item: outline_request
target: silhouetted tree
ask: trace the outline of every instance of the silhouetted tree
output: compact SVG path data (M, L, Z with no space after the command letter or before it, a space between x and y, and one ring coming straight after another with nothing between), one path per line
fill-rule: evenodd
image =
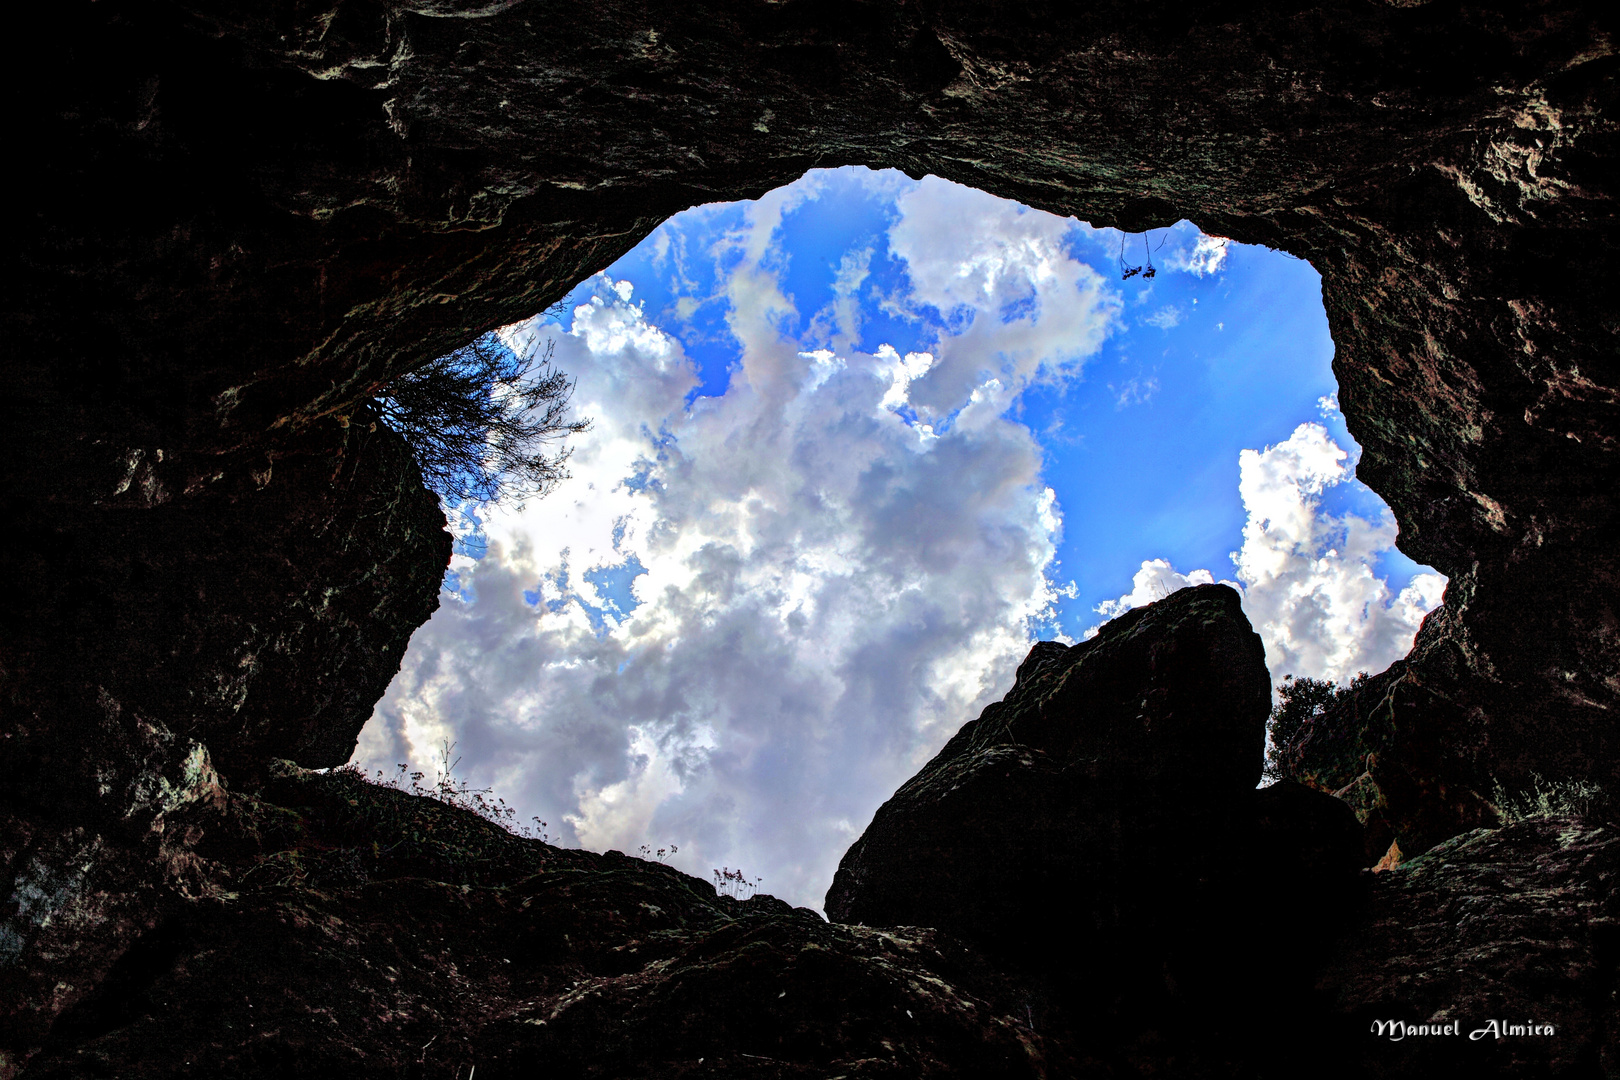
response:
M412 448L426 484L447 502L519 500L543 496L569 475L563 466L572 451L558 446L568 435L586 431L590 421L566 418L574 381L552 366L552 346L549 342L540 358L519 356L491 334L396 379L375 396L382 421L403 436Z
M1273 707L1269 724L1270 744L1267 748L1264 775L1272 780L1293 779L1299 764L1297 750L1307 722L1327 711L1336 701L1353 693L1369 678L1366 672L1361 672L1347 685L1341 686L1331 680L1321 680L1305 677L1296 679L1291 673L1277 687L1278 703Z

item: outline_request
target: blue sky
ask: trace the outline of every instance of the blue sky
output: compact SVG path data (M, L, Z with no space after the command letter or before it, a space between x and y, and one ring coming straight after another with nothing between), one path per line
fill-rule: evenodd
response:
M1274 673L1343 678L1402 656L1444 581L1393 551L1394 525L1378 498L1351 478L1356 450L1333 403L1332 352L1316 273L1303 261L1205 236L1190 224L1123 238L1125 265L1156 268L1121 281L1121 237L937 180L850 169L816 172L755 202L698 207L666 222L623 260L575 290L560 321L541 317L503 332L514 349L554 348L558 365L579 379L573 403L595 426L576 442L571 478L546 500L466 518L440 612L416 634L402 669L363 736L357 759L371 767L431 762L442 739L456 740L465 772L573 843L597 849L679 845L676 864L693 873L740 866L790 902L817 907L839 857L891 791L1007 686L1031 641L1080 637L1107 618L1189 582L1226 579L1241 589Z
M1321 422L1339 445L1357 451L1338 413L1323 414L1318 400L1337 391L1331 368L1333 349L1320 296L1320 277L1305 261L1246 244L1227 246L1218 272L1194 275L1177 252L1200 235L1190 222L1143 237L1071 223L1065 249L1106 277L1116 278L1123 248L1125 266L1145 266L1158 245L1158 274L1115 285L1123 311L1101 351L1067 376L1039 382L1025 391L1013 414L1036 433L1043 450L1043 478L1057 493L1065 524L1053 576L1076 583L1077 595L1059 600L1055 622L1068 630L1093 624L1096 604L1119 595L1146 551L1186 567L1228 568L1246 517L1238 492L1238 454L1242 449L1283 439L1302 421ZM832 344L827 326L815 318L837 302L838 271L848 254L869 251L867 276L854 293L863 313L855 347L871 353L886 343L903 353L931 348L952 317L931 307L911 319L883 309L883 299L907 288L907 264L888 249L887 234L899 216L891 187L874 185L868 171L849 168L827 176L823 193L785 214L778 230L783 291L795 309L777 325L784 335L811 349ZM682 214L608 270L608 277L631 281L650 321L677 334L700 372L701 384L688 397L724 395L741 346L726 326L727 302L714 288L717 277L734 268L742 253L709 254L715 237L743 225L744 204L719 204ZM1377 515L1384 504L1365 486L1348 482L1326 494L1325 509ZM1379 567L1396 593L1421 569L1391 547ZM573 296L577 304L601 286L588 281Z

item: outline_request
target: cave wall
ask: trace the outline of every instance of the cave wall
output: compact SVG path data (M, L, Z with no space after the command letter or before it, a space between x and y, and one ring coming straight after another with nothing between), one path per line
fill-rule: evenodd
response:
M1409 853L1491 818L1489 783L1539 773L1617 779L1614 719L1620 690L1616 499L1620 489L1620 364L1615 357L1615 17L1597 4L1243 3L710 2L681 5L460 0L233 3L79 0L30 13L8 79L17 186L6 266L1 492L16 590L0 625L5 740L21 755L3 790L9 806L90 825L129 817L94 763L135 738L111 714L205 745L229 780L277 754L313 767L340 762L435 598L449 540L402 447L355 406L387 377L545 306L687 205L755 196L814 167L859 164L933 174L1096 224L1139 230L1189 218L1208 232L1288 250L1321 270L1345 417L1364 450L1358 474L1395 509L1402 551L1449 574L1453 584L1380 704L1373 769Z

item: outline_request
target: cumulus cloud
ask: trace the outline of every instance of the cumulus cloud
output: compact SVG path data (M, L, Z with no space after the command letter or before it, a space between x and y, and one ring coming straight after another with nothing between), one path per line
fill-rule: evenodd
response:
M1445 581L1438 573L1418 573L1400 594L1392 596L1386 582L1376 574L1377 559L1395 546L1396 525L1387 510L1374 522L1350 513L1337 517L1320 511L1320 497L1325 488L1352 480L1348 456L1318 423L1300 424L1288 440L1260 451L1244 450L1240 456L1240 491L1248 517L1241 550L1234 556L1239 579L1245 583L1247 612L1267 645L1268 660L1274 671L1345 681L1360 670L1379 671L1408 651L1422 617L1440 602Z
M1280 444L1240 453L1240 492L1247 515L1241 550L1233 554L1237 580L1246 614L1265 644L1268 665L1275 680L1286 674L1346 681L1360 671L1379 672L1408 652L1423 617L1441 602L1446 579L1432 571L1416 574L1398 594L1377 573L1378 560L1395 546L1396 526L1387 510L1375 521L1350 513L1338 516L1323 511L1320 498L1327 488L1353 481L1349 456L1318 423L1304 423ZM1183 587L1215 580L1207 569L1181 575L1164 559L1144 561L1129 592L1097 609L1108 619Z
M567 327L534 322L506 332L517 349L554 341L556 364L577 377L574 407L596 423L575 445L570 478L543 502L486 513L484 556L457 555L441 609L416 635L400 672L361 738L361 765L432 761L441 740L456 740L467 772L571 843L598 849L679 845L674 864L707 878L711 867L742 867L769 892L817 908L842 852L875 810L961 723L1005 691L1037 620L1047 617L1057 595L1046 576L1062 526L1054 494L1040 481L1041 450L1029 430L1004 415L1020 385L1096 350L1117 305L1092 272L1061 253L1062 222L925 181L889 238L908 260L914 292L904 303L939 310L947 321L932 352L807 347L779 333L794 308L778 277L775 231L797 200L815 197L814 178L752 204L744 226L717 240L713 253L741 359L723 396L691 399L699 373L677 340L649 322L629 283L602 279ZM834 292L841 302L861 288L872 256L862 249L839 263ZM859 315L849 306L833 316L849 332Z
M1206 570L1196 570L1184 575L1174 570L1167 559L1144 560L1134 577L1132 590L1118 598L1104 601L1095 609L1107 619L1112 619L1134 608L1148 605L1162 599L1183 588L1198 585L1215 583L1212 574ZM1092 627L1085 633L1087 638L1095 636L1101 625Z
M1122 303L1098 272L1069 252L1068 241L1076 223L928 176L896 201L900 217L888 236L891 253L905 263L911 283L909 306L936 310L949 330L941 335L933 367L912 389L911 402L926 417L942 417L961 407L964 397L1000 407L1037 377L1058 377L1097 351L1118 320Z

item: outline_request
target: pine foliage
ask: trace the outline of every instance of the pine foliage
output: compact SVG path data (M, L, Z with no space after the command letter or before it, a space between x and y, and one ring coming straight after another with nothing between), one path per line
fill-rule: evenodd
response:
M517 501L543 496L569 475L564 466L571 451L559 445L568 436L588 430L589 420L569 420L568 405L575 383L552 365L552 349L549 343L539 359L517 355L491 334L396 379L375 397L383 422L404 437L413 450L426 484L447 503Z

